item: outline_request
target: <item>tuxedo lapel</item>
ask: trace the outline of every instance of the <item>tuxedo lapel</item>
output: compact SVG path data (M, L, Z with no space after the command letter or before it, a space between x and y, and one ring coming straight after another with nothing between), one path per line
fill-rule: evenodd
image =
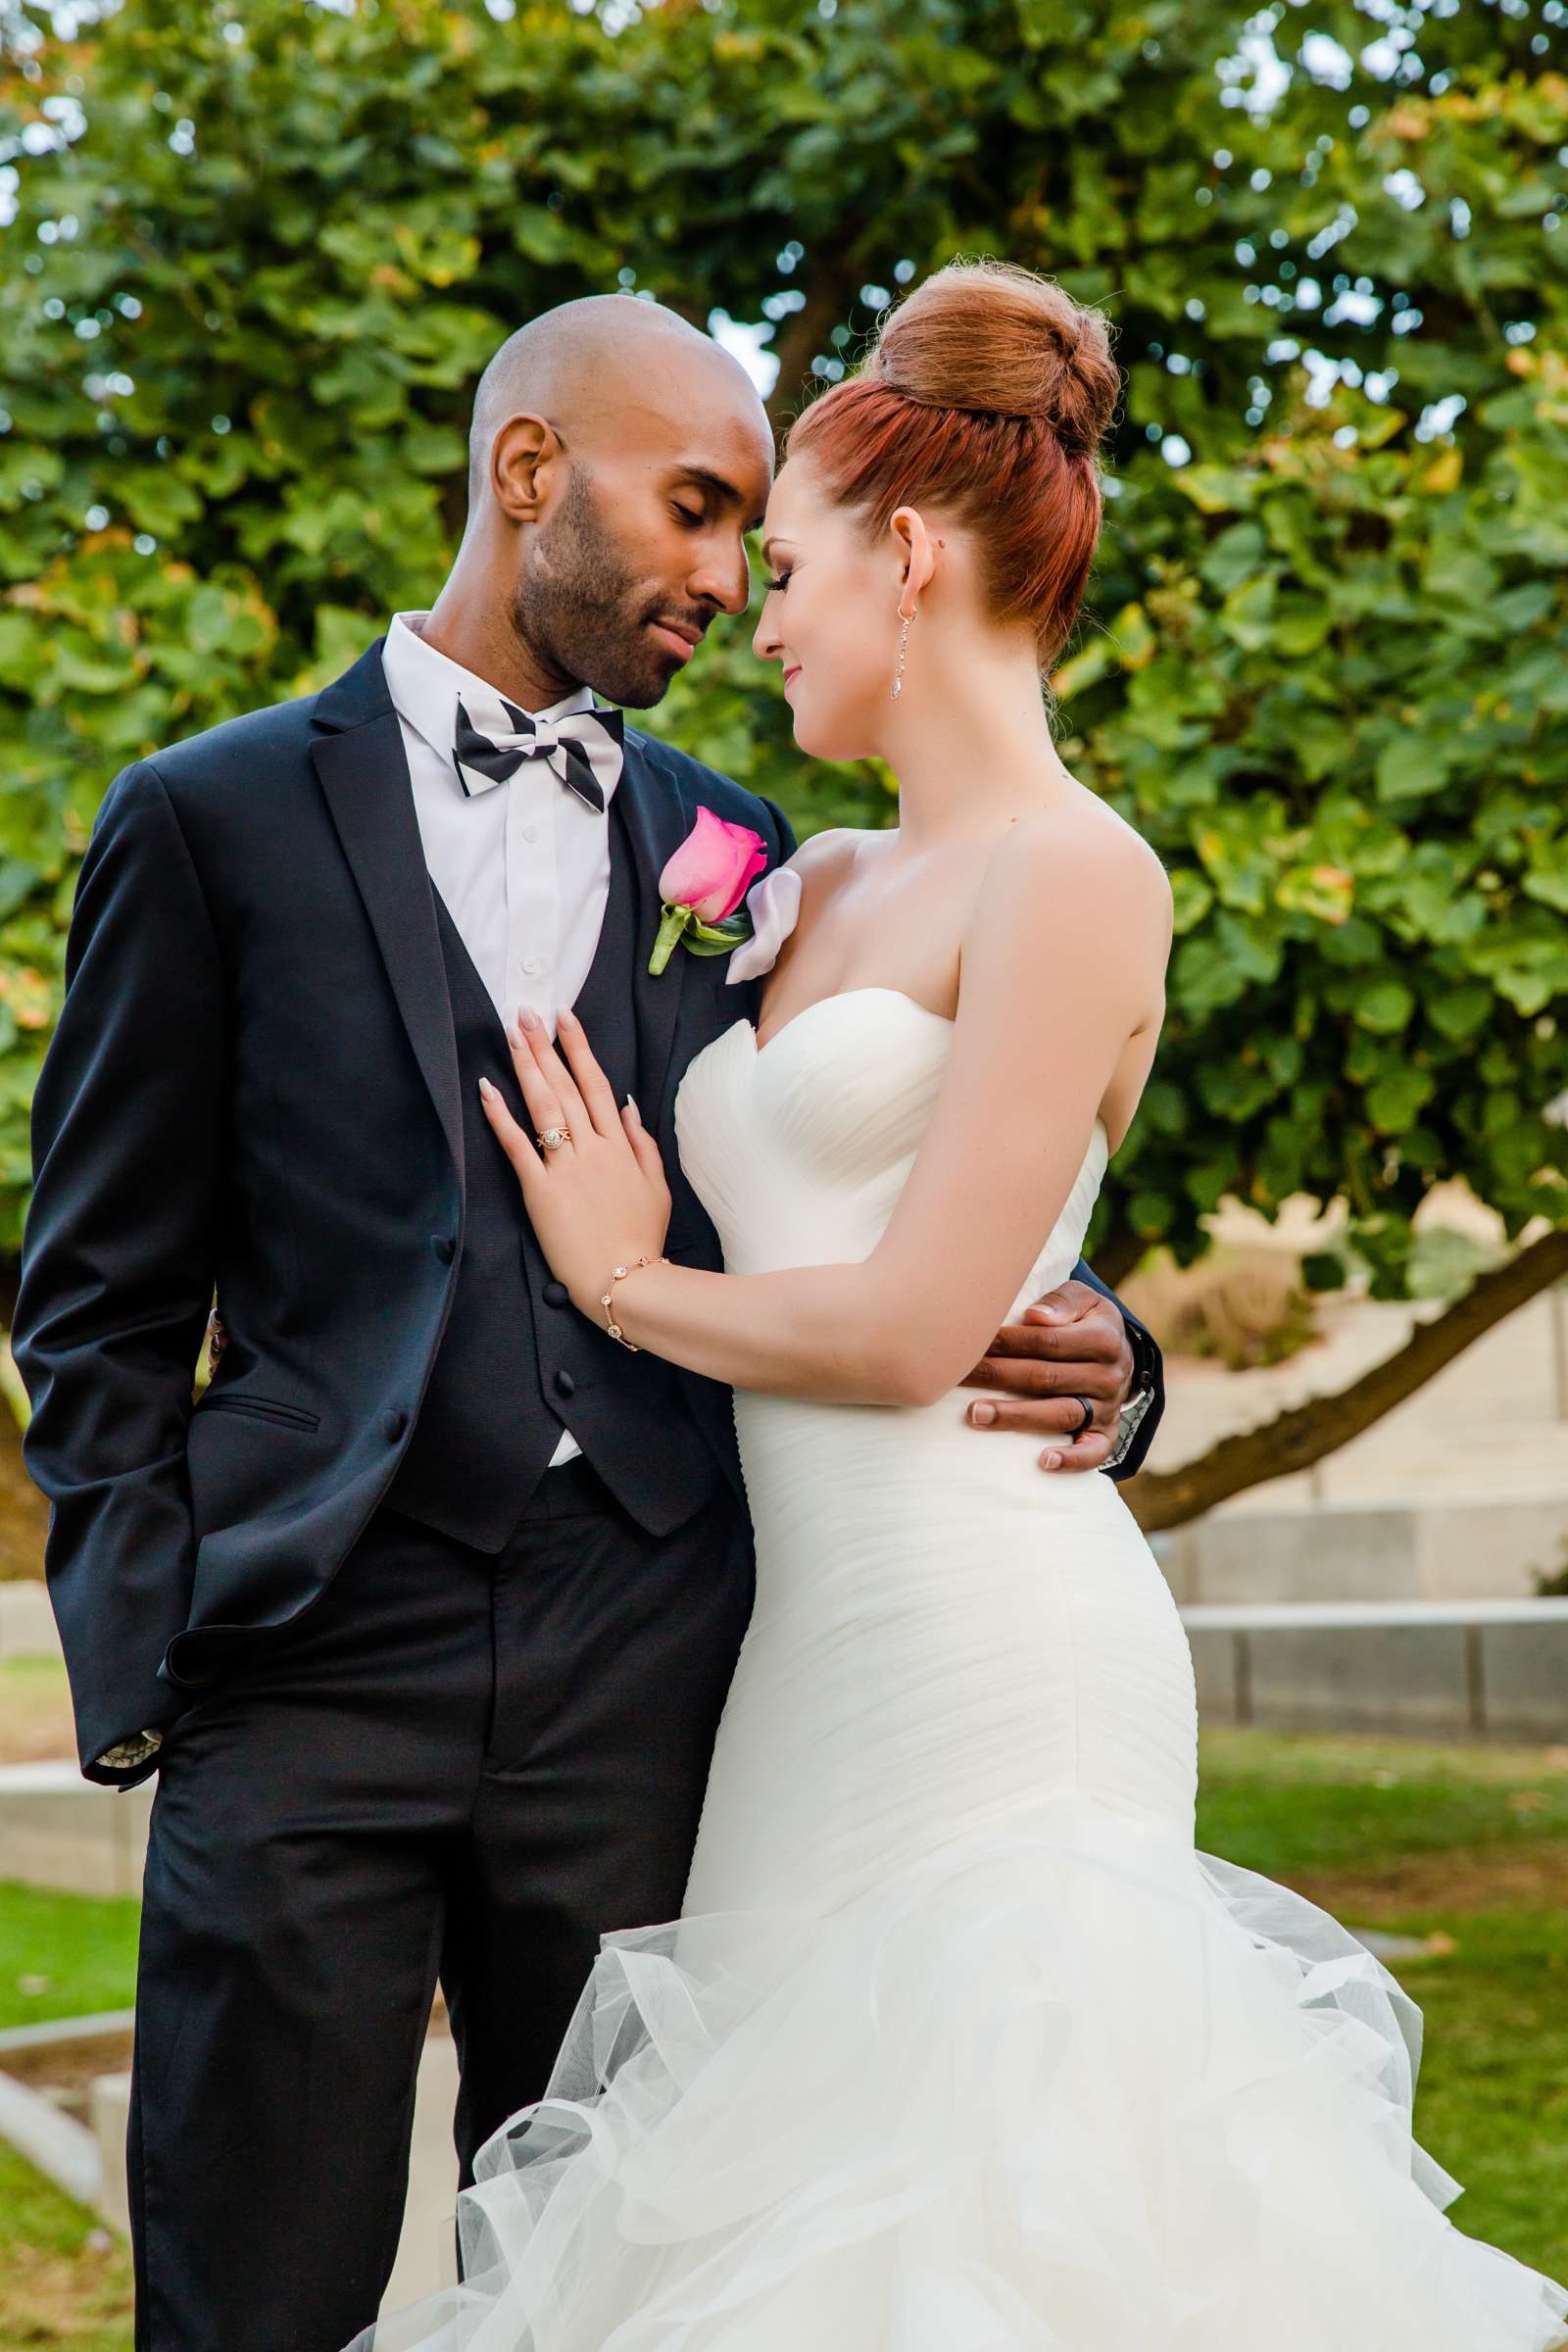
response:
M690 831L698 814L695 795L685 788L677 770L661 759L651 740L628 732L622 775L616 788L616 800L622 804L637 873L639 913L632 981L645 1100L641 1106L650 1129L660 1125L676 1028L691 957L679 947L658 978L648 972L662 919L660 877L668 858Z
M319 731L311 750L328 808L368 915L404 1024L462 1181L464 1153L458 1060L438 928L399 719L386 692L379 639L351 669L318 697L315 717Z
M643 1099L634 976L639 930L636 863L630 845L621 791L618 786L610 801L607 816L610 839L610 876L605 911L593 960L572 1006L618 1103L623 1103L628 1094Z

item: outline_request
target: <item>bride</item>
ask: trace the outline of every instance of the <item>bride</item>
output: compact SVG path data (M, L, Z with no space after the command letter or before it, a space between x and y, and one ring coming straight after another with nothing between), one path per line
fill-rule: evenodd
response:
M1068 1272L1154 1058L1172 923L1168 883L1150 848L1062 766L1039 686L1074 620L1100 528L1097 448L1119 390L1101 318L1029 272L989 264L942 270L890 318L865 368L804 414L768 505L760 655L780 662L799 745L818 759L885 758L901 784L897 831L820 835L796 854L800 913L774 963L759 1032L740 1019L688 1068L676 1110L681 1160L725 1245L721 1276L662 1258L669 1199L655 1144L607 1086L579 1022L562 1013L559 1054L536 1019L513 1040L534 1139L485 1098L542 1245L576 1305L623 1341L732 1386L758 1556L758 1599L719 1735L682 1916L608 1937L545 2098L495 2134L461 2204L466 2282L359 2339L384 2352L1541 2352L1563 2341L1568 2294L1445 2218L1457 2186L1410 2136L1421 2016L1374 1957L1307 1901L1193 1847L1197 1721L1190 1655L1167 1585L1106 1478L1041 1483L1031 1437L968 1444L956 1388L1000 1323Z

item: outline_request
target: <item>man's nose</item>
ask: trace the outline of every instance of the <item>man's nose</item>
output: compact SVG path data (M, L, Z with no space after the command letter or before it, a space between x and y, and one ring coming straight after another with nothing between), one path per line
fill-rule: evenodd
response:
M746 610L750 597L750 571L743 538L738 533L726 543L712 545L704 555L687 585L694 598L713 605L726 613L738 613Z

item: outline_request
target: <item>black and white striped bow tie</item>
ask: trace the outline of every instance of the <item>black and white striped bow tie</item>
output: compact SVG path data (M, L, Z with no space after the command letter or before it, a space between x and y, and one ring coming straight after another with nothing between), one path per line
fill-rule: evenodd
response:
M551 719L533 717L503 700L502 706L515 732L495 738L482 735L473 725L460 698L457 708L454 760L465 794L471 797L509 779L527 759L543 758L555 775L589 808L603 814L609 793L620 775L623 760L623 716L618 710L594 709Z

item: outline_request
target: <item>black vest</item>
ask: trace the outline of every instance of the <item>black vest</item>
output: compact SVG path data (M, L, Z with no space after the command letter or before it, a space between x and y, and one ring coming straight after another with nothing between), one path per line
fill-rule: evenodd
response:
M716 1456L698 1429L674 1368L649 1351L629 1352L580 1314L550 1271L525 1216L517 1182L483 1114L477 1080L485 1074L500 1088L518 1122L529 1125L496 1009L442 901L433 886L461 1080L466 1176L464 1238L452 1308L406 1452L383 1499L398 1510L487 1554L502 1550L544 1474L565 1425L589 1461L632 1517L656 1536L676 1528L706 1499L721 1474ZM616 794L610 801L611 881L604 922L592 968L573 1005L618 1099L638 1092L634 967L639 912L634 859Z

